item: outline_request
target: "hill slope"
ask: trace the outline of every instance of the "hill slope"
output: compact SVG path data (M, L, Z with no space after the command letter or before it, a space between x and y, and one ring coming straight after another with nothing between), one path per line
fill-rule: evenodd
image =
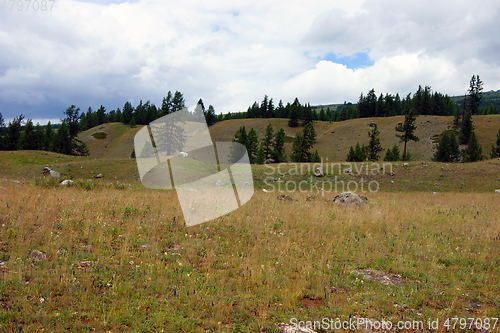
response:
M385 150L397 143L402 151L403 145L395 135L395 126L400 122L404 121L404 116L381 118L363 118L334 123L324 122L315 122L314 126L317 134L317 141L314 147L325 161L345 161L349 148L358 142L368 144L368 132L371 128L369 123L376 122L380 133L380 143ZM142 126L134 128L118 123L109 123L95 127L80 134L79 138L89 146L91 157L101 159L130 158L133 148L133 140L136 133ZM288 127L288 119L262 119L237 119L220 122L210 128L210 131L213 141L230 142L240 126L245 126L248 132L253 126L261 138L268 124L272 125L275 133L279 128L284 128L287 138L285 145L286 154L291 152L293 138L297 132L302 131L302 127L292 128ZM443 131L452 129L452 117L432 116L419 116L416 122L417 126L416 135L421 139L417 142L408 142L408 148L413 160L430 160L435 150L435 140ZM491 150L491 145L496 141L496 135L500 129L500 115L479 115L473 117L477 137L483 148L483 154L488 157ZM386 154L382 151L381 158Z

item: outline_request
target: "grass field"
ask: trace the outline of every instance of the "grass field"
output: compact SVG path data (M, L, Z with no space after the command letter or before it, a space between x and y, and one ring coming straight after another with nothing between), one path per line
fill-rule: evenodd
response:
M385 165L383 173L373 174L357 163L338 168L324 165L326 178L309 178L313 165L254 166L255 196L240 209L209 222L186 228L175 191L150 190L140 186L134 160L77 158L43 152L1 152L0 157L0 332L88 332L276 332L276 324L296 318L305 321L328 319L370 318L395 322L402 320L422 321L451 318L499 318L500 312L500 196L493 190L500 188L500 159L470 164L447 164L428 162L411 162L409 166ZM353 210L329 203L336 193L313 190L287 192L293 201L277 201L278 192L264 193L261 189L272 189L280 179L296 186L306 180L317 185L335 177L339 180L359 182L362 177L380 184L378 192L366 192L368 208ZM352 272L358 269L373 269L401 276L402 285L388 285L366 280ZM77 184L67 188L41 177L41 170L47 164ZM47 260L35 263L29 255L34 249L44 252ZM103 179L91 178L97 173L104 173ZM387 175L391 167L394 176Z

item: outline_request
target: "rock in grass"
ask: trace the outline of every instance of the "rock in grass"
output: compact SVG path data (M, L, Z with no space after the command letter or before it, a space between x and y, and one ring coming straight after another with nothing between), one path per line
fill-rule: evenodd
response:
M344 192L339 195L335 196L333 199L333 203L335 204L339 204L341 205L350 207L355 206L360 208L361 207L365 207L366 205L365 201L369 200L366 197L358 195L352 192Z
M361 269L359 270L355 270L350 273L355 274L362 275L365 280L370 280L375 281L381 283L385 285L400 285L405 283L404 279L400 275L394 274L389 274L382 271L375 270L371 269Z
M95 177L97 178L101 178L104 176L101 174L99 174Z
M39 262L47 260L46 259L46 255L42 252L37 250L33 250L31 253L31 257L33 261Z
M283 201L293 201L293 200L290 196L286 195L281 195L277 196L277 199Z
M61 186L70 186L74 185L74 182L71 180L65 180L61 182L60 185Z
M314 170L314 175L317 177L324 177L324 175L322 167L320 167Z
M494 191L496 192L494 193L499 193L500 195L500 189L498 189Z

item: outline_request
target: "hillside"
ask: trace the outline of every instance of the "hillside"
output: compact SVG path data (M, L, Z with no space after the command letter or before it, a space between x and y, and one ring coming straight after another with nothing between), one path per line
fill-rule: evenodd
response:
M106 123L92 128L79 134L78 139L79 139L86 143L90 151L90 157L104 159L126 158L130 158L133 150L133 142L135 134L137 133L142 126L137 126L135 129L121 123Z
M314 147L325 161L345 161L349 148L358 142L368 144L368 131L372 128L368 125L372 122L377 123L380 133L380 143L385 150L397 143L402 151L403 145L395 135L395 126L400 122L404 121L404 115L384 118L363 118L331 123L318 121L314 123L317 136L317 141ZM131 128L121 123L108 123L90 129L80 134L79 138L87 144L92 158L103 159L129 159L133 150L133 140L136 133L142 127ZM227 142L231 141L240 126L245 126L248 132L253 126L261 138L268 124L272 124L275 132L280 128L284 128L287 137L285 148L287 154L291 152L293 139L296 133L302 130L302 127L292 128L288 127L288 119L238 119L223 121L211 127L210 131L213 141ZM421 139L417 142L409 142L408 148L413 160L430 160L434 152L435 142L437 138L443 131L452 129L452 117L432 116L419 116L416 121L417 127L416 135ZM483 148L483 154L489 156L491 145L496 141L496 135L500 129L500 115L476 115L473 119L478 139ZM381 153L382 158L386 152Z
M395 126L400 122L404 121L404 115L384 118L363 118L334 123L324 122L314 122L317 135L317 141L314 147L325 161L345 161L349 148L358 142L367 144L369 140L368 135L370 122L376 122L380 133L381 146L386 149L397 143L402 149L403 145L395 135ZM452 117L432 116L419 116L416 121L417 127L416 134L421 141L408 143L408 150L412 155L412 160L430 160L434 152L434 146L433 139L444 131L452 128ZM262 136L266 126L270 123L276 132L280 127L284 128L288 139L285 148L287 153L291 153L292 140L296 133L303 127L289 128L287 119L243 119L241 120L230 120L221 122L212 127L210 131L214 141L231 141L235 133L240 126L245 126L247 131L252 127ZM474 116L473 119L478 139L483 148L483 154L489 156L491 146L495 141L496 135L500 129L500 115L487 115L483 116Z

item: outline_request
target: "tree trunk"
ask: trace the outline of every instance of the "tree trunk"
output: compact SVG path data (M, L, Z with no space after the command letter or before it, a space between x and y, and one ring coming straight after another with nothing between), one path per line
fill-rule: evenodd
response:
M406 162L406 149L407 141L405 141L404 148L403 161Z

